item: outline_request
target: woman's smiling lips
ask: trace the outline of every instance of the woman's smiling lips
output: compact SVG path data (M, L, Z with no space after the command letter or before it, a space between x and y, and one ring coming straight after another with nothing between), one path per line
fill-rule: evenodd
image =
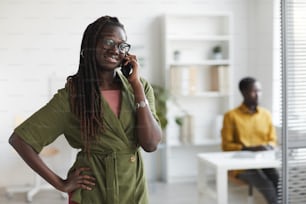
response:
M118 63L118 57L114 55L104 55L104 59L108 62L113 63Z

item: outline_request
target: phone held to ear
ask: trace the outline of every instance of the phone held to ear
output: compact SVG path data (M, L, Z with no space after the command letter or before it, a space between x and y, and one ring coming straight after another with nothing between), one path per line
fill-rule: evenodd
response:
M129 63L125 65L124 65L126 61L127 60L123 60L122 62L121 69L120 69L124 76L127 78L130 76L133 70L133 67L131 63Z

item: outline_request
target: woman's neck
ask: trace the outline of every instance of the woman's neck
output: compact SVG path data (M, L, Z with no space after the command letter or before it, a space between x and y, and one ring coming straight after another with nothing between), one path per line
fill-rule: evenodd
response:
M120 89L121 86L120 85L116 79L116 75L115 71L104 71L99 73L99 85L101 90L111 90Z

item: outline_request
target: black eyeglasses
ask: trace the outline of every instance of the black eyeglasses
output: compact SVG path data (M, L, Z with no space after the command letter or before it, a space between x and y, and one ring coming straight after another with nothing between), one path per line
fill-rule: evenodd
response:
M103 39L102 43L104 48L107 49L111 49L115 47L116 45L120 53L125 54L129 52L131 45L127 43L123 42L118 44L112 39Z

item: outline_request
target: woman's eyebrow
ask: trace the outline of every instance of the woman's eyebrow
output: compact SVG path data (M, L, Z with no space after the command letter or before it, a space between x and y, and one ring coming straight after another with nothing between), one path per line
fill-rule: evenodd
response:
M102 36L102 34L98 37L100 38L111 37L113 40L115 37L115 36L111 34L105 34L107 35L103 34ZM127 41L123 39L119 41L117 42L125 42Z
M111 33L100 33L100 36L115 36Z
M108 38L114 41L116 43L126 43L126 41L124 40L119 40L119 41L112 39L114 38ZM103 38L99 38L102 40L103 40ZM104 37L105 39L105 36Z

